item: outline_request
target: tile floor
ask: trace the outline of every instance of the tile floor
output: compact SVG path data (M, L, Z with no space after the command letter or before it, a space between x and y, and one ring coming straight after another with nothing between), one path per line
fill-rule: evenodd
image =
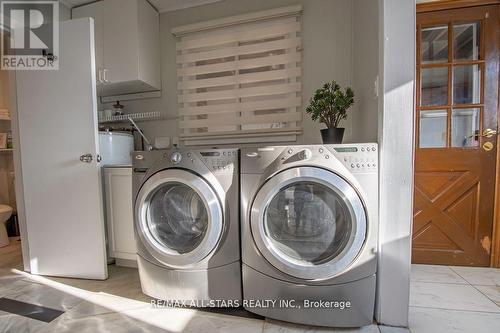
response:
M481 333L498 331L500 326L500 269L465 267L455 267L424 265L413 265L411 276L409 325L412 333L427 333L468 332Z
M253 332L271 333L332 332L393 333L413 332L411 333L496 332L500 326L500 270L496 269L416 265L412 266L410 305L410 330L404 329L373 325L351 330L316 328L274 321L240 317L189 309L155 309L150 306L149 298L141 293L137 269L109 266L109 280L99 281L32 276L21 271L22 259L20 253L20 242L13 240L10 246L0 249L0 296L15 300L63 311L65 313L48 323L0 311L0 332L13 332L17 333L32 332L40 333L65 332L199 332L207 333L216 332L236 332L240 333Z

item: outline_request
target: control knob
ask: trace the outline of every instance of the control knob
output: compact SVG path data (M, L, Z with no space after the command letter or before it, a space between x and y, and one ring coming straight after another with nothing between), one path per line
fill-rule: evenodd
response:
M312 156L312 155L311 151L307 149L302 149L298 154L299 159L304 160L310 159Z
M182 157L181 153L177 152L173 152L170 157L170 159L172 163L177 164L181 161Z

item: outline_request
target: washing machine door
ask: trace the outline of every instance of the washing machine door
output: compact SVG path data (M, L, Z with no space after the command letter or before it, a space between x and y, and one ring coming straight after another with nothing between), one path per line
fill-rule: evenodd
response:
M217 246L223 232L223 219L222 206L220 200L210 185L200 176L185 170L177 169L168 169L157 173L148 179L141 188L135 203L136 227L138 236L151 255L167 266L183 268L195 265L208 256Z
M259 250L269 263L286 274L303 279L324 279L333 277L346 270L360 253L365 241L367 229L367 221L364 206L356 190L345 180L334 173L320 168L310 167L296 167L281 172L270 178L260 189L256 195L250 213L252 235Z

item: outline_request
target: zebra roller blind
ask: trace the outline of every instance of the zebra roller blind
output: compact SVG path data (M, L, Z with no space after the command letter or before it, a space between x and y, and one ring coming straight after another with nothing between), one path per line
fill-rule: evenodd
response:
M177 43L177 64L180 137L188 145L197 145L230 143L288 141L294 140L302 130L301 91L301 43L300 32L301 28L299 12L285 17L280 17L244 23L229 24L218 27L190 33L180 36Z

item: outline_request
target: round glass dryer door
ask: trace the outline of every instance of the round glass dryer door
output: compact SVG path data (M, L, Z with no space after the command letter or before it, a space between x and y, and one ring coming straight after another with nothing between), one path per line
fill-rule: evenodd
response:
M209 185L200 177L185 170L167 169L156 174L147 180L140 190L136 202L136 225L139 236L142 242L148 250L156 259L169 266L177 267L195 264L206 257L217 245L223 229L223 218L221 206L218 197Z
M192 188L184 184L175 182L170 182L159 186L151 198L148 209L146 222L149 230L156 241L164 246L181 254L190 252L197 248L205 236L208 225L208 213L204 203L198 193Z
M271 264L283 272L295 277L306 279L322 279L332 277L346 269L358 255L364 243L366 234L366 216L362 202L354 188L342 178L333 173L320 168L300 167L286 170L272 177L259 191L252 206L251 225L253 236L260 251Z

